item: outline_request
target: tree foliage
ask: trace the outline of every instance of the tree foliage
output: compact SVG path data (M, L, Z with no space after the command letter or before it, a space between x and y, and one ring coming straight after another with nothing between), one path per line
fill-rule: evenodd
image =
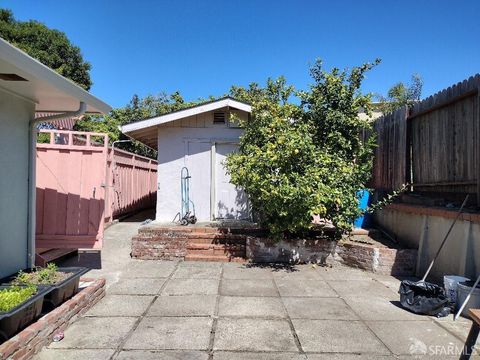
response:
M100 132L108 134L110 143L116 140L124 140L129 139L121 133L119 127L126 124L152 117L158 116L187 107L194 105L197 102L186 102L178 91L170 95L163 93L156 95L149 95L141 99L135 94L126 106L114 109L107 115L102 116L94 115L88 115L74 125L74 130L79 131ZM138 141L133 141L129 143L119 143L116 147L152 158L156 158L156 152Z
M402 82L399 82L395 84L389 89L386 97L380 95L376 95L379 101L378 109L384 113L389 113L394 111L399 108L406 105L409 106L420 100L423 86L423 80L419 74L412 75L410 84L407 85Z
M86 90L89 90L92 84L89 72L92 66L83 59L80 49L72 44L63 32L49 28L40 22L32 20L24 22L16 20L10 10L4 9L0 9L0 36L7 41L54 70L63 76L70 79L75 82Z
M267 80L267 86L262 88L256 83L250 84L248 88L232 87L231 94L241 100L249 101L252 105L252 119L241 124L246 128L240 140L239 150L227 157L226 166L233 183L244 188L262 225L268 228L273 236L298 235L309 229L312 223L312 215L317 214L335 225L338 235L350 228L355 218L359 215L357 191L365 187L371 173L374 138L370 138L366 141L361 141L359 135L362 130L369 129L371 125L357 116L359 107L371 111L371 96L360 94L360 88L365 72L371 69L377 62L354 68L349 72L336 69L326 72L319 61L310 70L314 81L309 90L296 92L283 78ZM290 101L291 95L297 95L301 102Z

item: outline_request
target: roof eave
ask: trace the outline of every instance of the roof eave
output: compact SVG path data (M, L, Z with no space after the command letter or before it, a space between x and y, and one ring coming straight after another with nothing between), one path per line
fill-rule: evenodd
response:
M128 124L121 127L122 132L126 134L139 130L157 126L163 124L198 114L226 107L230 107L251 113L251 106L245 103L244 103L228 97L193 107L170 113L156 117L143 120Z
M40 80L48 83L60 91L87 104L90 107L89 112L96 113L107 113L112 109L111 106L92 95L69 79L67 79L19 49L0 38L0 57L13 65L24 73L28 74ZM60 109L40 109L43 111L54 111Z

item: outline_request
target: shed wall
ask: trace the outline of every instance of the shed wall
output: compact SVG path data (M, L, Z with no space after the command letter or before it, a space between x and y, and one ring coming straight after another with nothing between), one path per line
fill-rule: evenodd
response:
M28 170L29 148L29 121L34 115L34 104L0 90L0 230L0 277L7 276L27 266L27 254L28 248L27 244L28 212Z
M228 141L237 142L242 132L242 129L219 124L213 124L213 112L209 112L163 125L158 128L158 178L156 220L160 222L171 222L180 210L181 206L181 169L185 166L192 168L192 157L189 162L185 155L189 150L188 143L203 143L205 146L193 146L189 148L208 150L208 145L215 141ZM210 221L208 209L210 205L210 184L204 180L210 177L211 169L209 156L196 156L202 164L195 164L196 172L201 171L201 174L191 173L192 177L190 185L192 198L196 201L197 217L199 221ZM247 116L247 114L240 114L240 116Z

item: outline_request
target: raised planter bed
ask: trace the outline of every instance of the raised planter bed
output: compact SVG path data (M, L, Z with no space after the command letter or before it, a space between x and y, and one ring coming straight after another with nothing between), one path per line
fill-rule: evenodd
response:
M5 359L26 360L30 359L44 347L50 343L54 335L60 331L63 331L82 314L88 310L104 296L105 292L105 279L89 279L81 278L79 292L70 299L33 323L19 333L0 345L0 359Z
M65 279L57 283L52 285L52 290L45 296L44 301L44 311L50 310L58 306L73 296L78 292L80 277L86 273L89 269L82 267L66 267L64 268L59 268L58 271L69 274Z
M253 237L247 237L246 250L247 257L251 262L266 263L285 263L294 264L311 263L326 264L327 258L331 261L341 263L348 266L358 268L380 274L410 276L415 274L417 254L417 249L403 249L393 244L387 245L369 237L368 233L351 239L344 239L338 242L324 238L316 239L298 239L275 241L269 238Z
M55 270L59 273L68 274L63 279L53 284L45 283L40 280L34 280L34 285L44 286L49 287L49 292L45 294L42 311L47 312L58 306L73 296L78 290L80 277L88 271L88 269L84 267L62 267ZM15 279L17 275L12 275L1 282L4 284L11 284ZM22 271L27 275L33 273L29 270Z
M40 316L45 295L50 291L50 287L44 286L38 286L36 293L26 300L8 311L0 312L0 344L24 328ZM12 288L14 286L8 285L1 285L0 290Z

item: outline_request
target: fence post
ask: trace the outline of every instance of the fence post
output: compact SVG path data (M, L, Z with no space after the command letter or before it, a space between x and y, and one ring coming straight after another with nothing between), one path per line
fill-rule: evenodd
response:
M477 83L477 101L476 122L475 121L476 127L476 152L477 154L476 159L476 163L475 168L476 166L477 188L477 207L480 206L480 78L477 77L476 81Z
M411 123L412 119L409 119L411 109L407 107L405 110L406 134L405 145L406 149L405 160L405 184L410 184L408 187L409 191L413 191L412 178L412 130Z

